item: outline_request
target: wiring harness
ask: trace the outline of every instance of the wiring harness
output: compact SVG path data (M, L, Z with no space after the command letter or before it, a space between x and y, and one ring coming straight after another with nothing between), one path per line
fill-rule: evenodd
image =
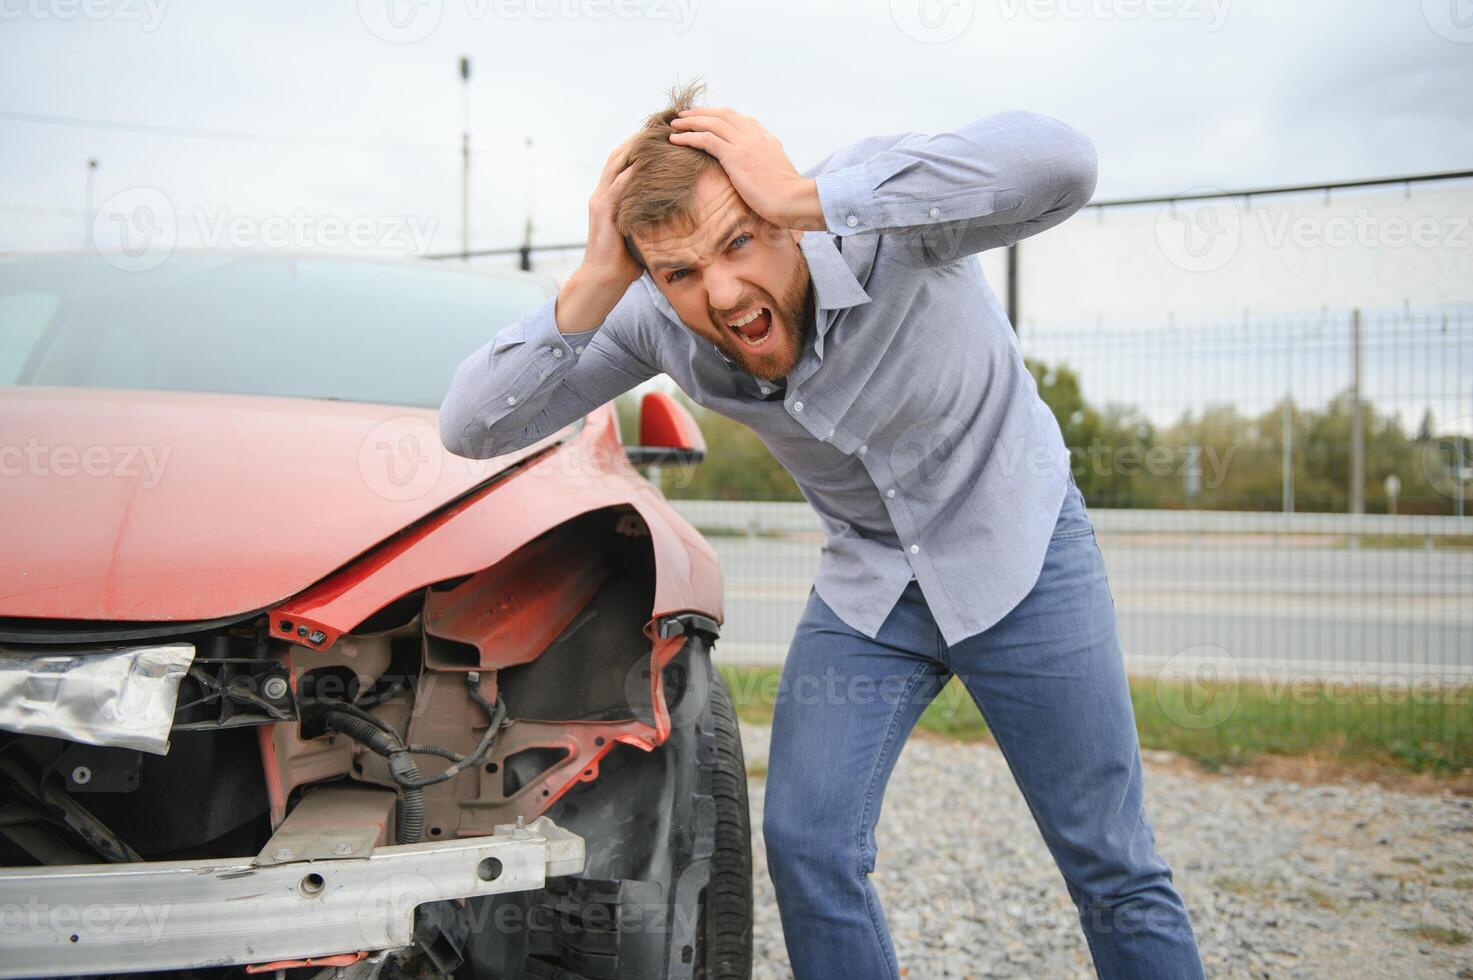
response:
M479 691L479 671L470 671L465 674L468 696L483 708L489 720L488 728L472 754L462 755L444 747L405 742L391 725L360 707L346 702L334 702L323 714L324 724L387 759L389 771L400 791L396 823L396 842L402 844L419 842L424 830L424 787L447 781L466 769L481 763L490 751L506 717L506 709L501 698L489 703ZM432 755L448 759L453 763L443 771L430 776L421 776L414 755Z

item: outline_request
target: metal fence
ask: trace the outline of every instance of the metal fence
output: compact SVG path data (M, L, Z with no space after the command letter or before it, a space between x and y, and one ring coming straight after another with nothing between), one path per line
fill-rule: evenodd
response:
M1020 338L1026 356L1046 369L1039 386L1056 411L1075 457L1076 477L1096 506L1331 512L1464 514L1473 484L1473 312L1462 308L1424 312L1355 310L1279 316L1252 315L1223 321L1191 320L1125 328L1034 329Z

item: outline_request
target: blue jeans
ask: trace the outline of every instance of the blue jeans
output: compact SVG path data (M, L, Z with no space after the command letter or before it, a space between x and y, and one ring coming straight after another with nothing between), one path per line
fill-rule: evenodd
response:
M876 867L876 827L883 793L900 749L928 703L957 674L983 714L1067 885L1100 977L1170 980L1203 976L1193 931L1144 809L1139 748L1105 568L1081 494L1071 482L1039 580L1020 604L995 626L952 647L944 643L916 582L911 582L873 640L851 629L812 590L784 667L774 713L763 821L767 856L792 966L798 980L899 978L899 972L883 910L868 875Z

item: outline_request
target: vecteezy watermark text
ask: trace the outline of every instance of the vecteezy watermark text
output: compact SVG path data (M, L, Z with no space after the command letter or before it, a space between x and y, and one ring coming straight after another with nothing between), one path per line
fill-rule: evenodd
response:
M675 32L683 32L690 27L696 15L700 0L458 0L464 18L474 22L490 20L547 22L552 21L605 21L611 19L626 21L667 21ZM439 27L445 11L445 0L359 0L359 18L370 33L384 41L399 44L415 43L427 37Z
M0 444L0 478L24 476L69 478L78 476L99 477L143 478L143 489L153 489L160 482L172 448L143 445L96 445L46 444L32 436L23 444Z
M167 194L157 188L138 186L114 193L100 206L92 222L93 247L107 262L124 271L144 273L166 262L190 226L199 242L212 249L271 249L299 251L351 249L393 251L415 257L427 253L439 220L431 215L400 215L315 213L299 207L282 213L250 214L227 208L198 208L180 213Z
M434 217L394 215L314 215L298 207L288 214L258 216L235 213L225 209L212 210L198 209L194 212L195 223L202 241L209 248L271 248L300 250L316 248L394 249L420 256L427 251L437 222Z
M1208 32L1216 32L1225 23L1232 0L998 0L998 7L1003 18L1011 20L1023 15L1036 20L1057 19L1072 21L1167 21L1202 22Z
M1298 204L1248 207L1237 198L1226 195L1198 200L1179 200L1166 205L1158 212L1155 230L1159 248L1168 261L1187 272L1216 272L1233 261L1245 239L1257 241L1262 248L1311 250L1340 249L1449 251L1466 254L1473 249L1473 216L1466 213L1378 214L1365 207L1337 213Z
M167 905L51 902L34 895L13 897L0 903L0 936L45 930L53 932L74 932L74 940L84 934L94 938L144 937L156 940L161 936L171 910Z
M168 0L0 0L0 21L15 21L23 19L65 22L80 20L109 21L124 23L137 23L144 32L154 32L161 23Z

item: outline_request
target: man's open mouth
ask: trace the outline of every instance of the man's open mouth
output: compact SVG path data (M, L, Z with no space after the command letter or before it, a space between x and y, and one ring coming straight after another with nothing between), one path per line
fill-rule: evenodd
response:
M768 341L772 330L772 313L767 307L759 307L734 320L728 321L727 326L733 331L744 346L751 349L759 349Z

